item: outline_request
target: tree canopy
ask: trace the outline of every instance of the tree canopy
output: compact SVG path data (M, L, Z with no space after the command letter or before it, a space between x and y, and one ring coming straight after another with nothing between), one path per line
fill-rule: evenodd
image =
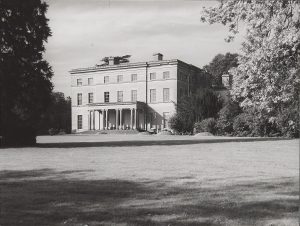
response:
M300 63L300 0L272 0L268 1L256 0L228 0L226 1L221 1L218 6L203 10L202 22L219 23L229 27L229 35L226 40L231 41L238 32L241 24L246 27L246 33L244 42L242 44L242 52L238 59L238 66L230 71L234 78L232 93L233 98L238 101L244 109L248 108L252 108L259 112L261 116L268 117L270 122L274 123L278 123L281 116L286 108L290 108L295 112L298 106L300 83L299 69ZM297 127L298 114L291 114L291 118L287 119L286 126Z
M35 137L39 120L41 115L45 110L50 100L50 95L52 88L51 78L52 76L52 71L47 61L43 60L43 53L45 49L44 43L51 34L45 14L47 10L47 4L38 0L0 0L0 37L1 41L0 72L0 88L1 92L0 113L1 120L0 123L0 135L4 137L4 141L7 145L12 144L31 144L35 142Z
M176 115L172 117L170 121L171 125L171 128L176 130L179 132L193 132L194 123L210 117L216 117L218 112L222 106L222 102L212 90L208 89L198 89L196 93L191 95L181 97L176 105L177 111Z
M52 129L58 133L59 132L71 133L71 98L69 97L65 98L64 94L60 92L52 92L51 97L51 101L47 108L47 110L42 114L38 132L39 135L44 134L49 134L49 130Z
M223 54L217 54L207 66L206 64L203 68L212 76L212 82L213 86L218 87L222 86L222 75L227 74L228 74L230 69L238 66L238 58L237 60L238 54L234 53L226 53L225 55Z

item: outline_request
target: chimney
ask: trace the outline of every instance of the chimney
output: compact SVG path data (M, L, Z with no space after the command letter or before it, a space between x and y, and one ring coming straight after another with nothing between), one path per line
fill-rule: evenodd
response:
M108 58L108 60L109 64L107 65L114 65L115 61L114 56L113 58L112 56Z
M222 76L222 84L225 88L230 89L231 89L232 83L232 75L224 74Z
M155 61L159 61L163 60L163 54L159 53L155 53L154 55L153 53L153 60Z

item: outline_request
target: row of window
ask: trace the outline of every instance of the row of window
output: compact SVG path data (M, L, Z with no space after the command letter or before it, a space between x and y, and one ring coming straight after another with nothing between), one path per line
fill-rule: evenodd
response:
M169 88L163 88L163 102L169 102ZM156 101L156 89L150 89L150 103L155 103ZM131 100L132 102L136 102L137 100L137 90L131 90ZM117 91L117 102L123 102L123 91ZM109 101L110 103L110 93L108 92L104 92L104 102L108 103ZM77 96L77 105L82 105L82 93L78 93ZM94 101L94 97L93 93L88 93L88 103L93 103Z
M170 77L170 73L169 71L165 71L164 73L163 71L163 79L169 79ZM132 82L137 81L137 74L131 74L131 80ZM150 73L150 80L156 80L156 73L154 72L152 73ZM118 75L117 78L117 82L120 83L123 81L123 75ZM77 86L82 86L83 84L82 79L77 79ZM104 84L109 83L109 76L104 76ZM93 83L93 78L88 78L88 85L92 85Z

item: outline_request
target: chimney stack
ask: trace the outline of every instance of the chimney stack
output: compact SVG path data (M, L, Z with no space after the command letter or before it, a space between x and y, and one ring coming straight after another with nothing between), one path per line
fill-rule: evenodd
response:
M114 63L115 59L114 61L114 57L111 56L108 58L109 64L107 65L114 65L115 62Z
M155 61L159 61L163 60L163 54L159 53L154 53L153 56L154 57L153 60Z

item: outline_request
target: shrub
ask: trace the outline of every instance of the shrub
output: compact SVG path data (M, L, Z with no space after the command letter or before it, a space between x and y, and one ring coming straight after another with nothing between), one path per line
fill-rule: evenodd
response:
M196 122L194 126L195 131L196 133L203 132L208 132L214 134L216 134L217 130L216 124L217 124L215 119L213 118L209 118L205 119L200 122Z
M184 133L192 131L193 125L189 125L192 123L188 123L184 118L177 114L176 114L170 118L169 121L170 128L175 131L179 133Z
M279 113L276 119L276 125L282 136L298 138L299 138L299 112L297 108L295 107L285 108L280 114Z
M234 134L234 135L239 136L273 136L277 134L278 136L278 131L274 125L274 124L269 122L269 119L264 116L265 115L260 114L254 109L249 109L243 113L240 114L234 118L233 126Z
M234 130L233 129L233 122L235 117L242 112L241 108L240 108L238 103L231 100L229 100L224 107L220 110L218 114L218 118L216 124L217 129L217 133L221 135L232 135Z
M250 123L251 120L248 114L247 113L243 113L235 117L233 123L233 127L234 135L239 136L250 136L252 132L251 130Z
M48 134L52 136L58 134L59 132L59 130L54 128L51 128L47 131L50 133Z

